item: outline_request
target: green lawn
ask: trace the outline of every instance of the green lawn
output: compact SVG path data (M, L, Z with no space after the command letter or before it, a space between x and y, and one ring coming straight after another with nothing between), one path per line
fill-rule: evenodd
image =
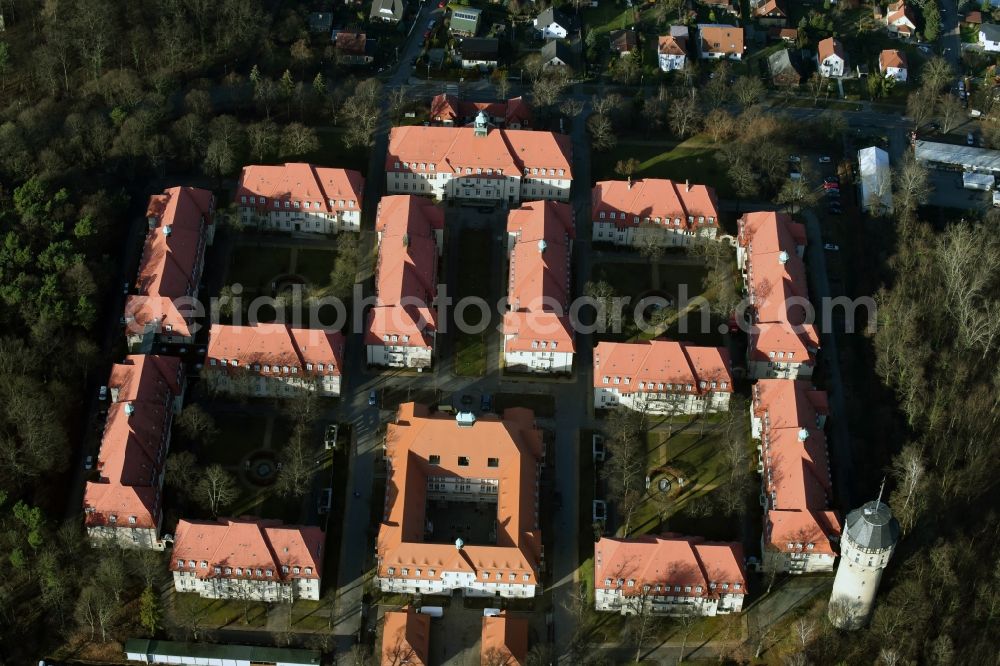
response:
M592 33L607 33L613 30L627 28L635 23L634 14L635 10L628 8L623 9L618 3L610 2L605 2L594 8L587 8L582 11L582 20Z
M461 277L457 285L453 285L457 302L464 298L471 297L481 298L488 302L490 294L491 239L489 230L462 229L460 239L460 251L458 261L458 273ZM485 333L464 333L456 325L454 350L456 374L467 376L480 376L486 373L486 354ZM469 327L475 327L482 323L481 312L477 307L468 307L463 310L463 320Z
M668 178L682 183L686 180L714 187L719 198L735 198L735 192L726 172L726 166L717 161L718 147L705 135L698 135L675 145L665 145L661 142L653 143L637 140L622 141L606 155L595 155L593 166L594 180L619 179L613 168L618 161L635 157L640 163L635 178Z
M210 599L205 599L194 593L178 593L172 590L175 612L184 617L196 617L198 626L210 628L221 628L233 625L255 627L262 627L266 625L267 607L263 602L250 602L247 609L246 620L244 623L244 605L242 601L233 601Z
M226 466L239 464L249 453L262 448L266 421L265 416L252 416L241 414L222 413L213 415L218 432L216 440L199 450L199 462L206 464L216 463Z
M329 285L331 273L336 253L330 250L310 249L298 249L296 256L296 266L295 273L305 278L314 288L321 288Z
M264 247L255 247L251 245L242 245L235 247L227 276L227 285L241 284L246 292L259 293L269 290L270 284L276 277L288 273L291 255L289 249Z
M484 334L479 335L458 333L455 340L454 355L455 373L461 376L481 376L485 374L487 366L486 349Z

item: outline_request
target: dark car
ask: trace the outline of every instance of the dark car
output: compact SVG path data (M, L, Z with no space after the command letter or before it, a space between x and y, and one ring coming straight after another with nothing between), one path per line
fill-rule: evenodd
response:
M829 176L825 178L824 179L824 183L836 184L839 185L840 181L839 177L837 176Z
M481 410L484 412L488 412L492 411L492 396L489 394L483 394L481 398Z
M369 395L368 402L369 406L375 406L377 403L377 394L375 390L371 390Z

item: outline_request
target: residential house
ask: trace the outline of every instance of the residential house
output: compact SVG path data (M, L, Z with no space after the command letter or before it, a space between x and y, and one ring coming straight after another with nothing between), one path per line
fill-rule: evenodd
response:
M738 0L700 0L700 3L706 5L718 14L725 13L736 15L740 13ZM696 15L693 10L690 15Z
M334 40L336 59L338 63L346 65L357 65L370 64L374 59L376 40L368 38L365 33L349 31L342 31L337 33Z
M282 165L249 165L242 169L235 201L243 226L263 229L320 234L334 234L343 231L359 232L364 183L364 179L358 171L315 166L307 163L286 163Z
M908 68L906 55L904 52L894 49L888 49L881 51L879 57L879 68L880 72L883 76L892 78L901 83L905 83L907 79L907 70Z
M473 597L533 598L539 593L544 560L539 523L539 489L545 449L541 431L534 424L534 412L524 408L508 408L501 415L460 413L457 418L441 413L432 413L426 406L409 403L400 405L395 421L386 425L385 450L388 472L384 513L377 539L377 580L381 591L391 593L452 595L456 590Z
M278 520L246 518L223 518L216 521L196 521L181 519L177 524L170 564L176 592L195 592L204 598L290 603L301 599L318 600L320 596L321 571L325 536L319 527L284 525Z
M545 199L568 201L572 180L572 146L568 136L550 132L491 128L485 113L481 112L472 127L439 127L409 126L392 128L386 160L387 191L392 194L419 194L440 199L456 199L513 205L525 200Z
M648 243L657 243L669 246L687 246L696 238L715 239L719 226L719 205L714 188L687 182L683 184L664 179L632 179L625 181L599 181L592 191L593 240L632 246Z
M172 418L180 410L185 384L183 368L179 358L153 355L129 355L122 362L113 365L108 383L109 404L96 466L97 480L86 482L83 504L88 537L93 544L108 543L123 547L161 550L165 547L160 537L162 521L162 492L164 465L169 447Z
M797 573L822 571L832 573L842 524L838 514L830 508L832 486L824 427L829 410L826 392L815 390L808 382L779 379L761 379L752 388L751 435L760 441L760 470L762 474L761 502L765 510L762 538L763 568L767 571Z
M966 26L980 26L983 22L982 12L978 10L974 10L972 11L968 11L962 18L961 23Z
M791 49L783 49L768 56L768 67L773 84L780 86L797 86L801 83L804 73L804 68L798 55L798 51Z
M403 18L405 10L405 5L403 0L373 0L369 16L370 20L376 20L393 23L399 23Z
M621 56L627 56L635 52L638 47L638 37L634 28L629 29L621 29L613 30L609 33L610 47L611 51Z
M527 619L510 617L507 612L503 611L498 615L484 616L482 620L481 641L481 665L523 666L527 663L529 623Z
M542 38L547 40L556 39L566 39L575 27L570 17L554 7L549 7L541 12L533 21L533 25L540 33Z
M207 385L218 392L247 397L297 398L308 392L325 397L340 396L345 338L342 333L317 329L295 328L285 323L258 323L253 325L239 326L212 324L203 375Z
M762 26L775 27L786 27L788 19L788 12L784 0L751 0L752 14Z
M889 154L884 150L876 146L872 146L859 150L858 155L861 189L861 199L860 203L863 210L879 215L891 212L893 208L892 189L892 183Z
M422 369L431 367L437 331L437 315L434 303L437 292L438 258L442 251L444 220L443 211L426 198L405 195L383 197L380 202L375 225L378 236L378 258L375 271L376 304L368 312L365 334L366 356L368 365Z
M1000 52L1000 25L988 23L984 23L980 25L978 36L978 42L982 47L985 52Z
M789 44L795 44L798 37L798 32L796 28L771 28L768 33L770 39L779 39Z
M650 340L632 343L599 342L594 351L594 406L598 409L611 409L621 406L641 413L674 415L683 414L694 415L723 412L727 411L733 386L729 353L724 347L701 347L669 340Z
M545 67L567 67L571 69L577 69L579 61L573 48L569 43L557 40L550 40L545 43L541 49L541 57Z
M660 536L644 535L629 539L602 537L596 543L594 549L594 575L595 609L629 615L648 613L659 615L692 615L711 616L741 612L747 588L742 546L738 543L707 542L699 537L687 537L669 533Z
M462 68L478 68L485 71L497 67L499 55L499 40L495 38L464 38L458 46L458 51Z
M817 59L819 72L823 77L842 77L847 69L846 62L846 53L841 42L834 38L830 37L820 41L818 45L818 55Z
M519 96L506 101L494 102L479 102L460 99L451 94L443 93L434 97L431 102L430 113L431 120L446 126L463 126L472 123L481 111L485 114L488 123L509 129L525 129L531 126L532 114L530 106L524 98Z
M419 613L411 606L406 606L396 611L386 611L383 616L381 666L430 666L429 645L431 616Z
M734 60L741 60L745 51L744 40L744 28L727 25L713 24L699 24L697 28L699 37L699 56L703 59L715 59L726 58Z
M507 307L503 322L504 350L504 366L509 371L544 373L571 373L575 348L573 331L569 317L572 244L575 234L571 205L565 203L546 201L532 201L509 213L507 226L508 238L507 249L509 268Z
M746 213L739 221L737 264L743 273L749 301L748 375L753 378L807 378L812 375L819 346L818 329L810 321L808 308L808 290L805 268L802 258L807 240L804 226L791 220L787 214L771 212Z
M913 9L906 4L905 0L898 0L888 6L884 19L888 30L891 35L899 38L908 39L914 37L917 30L916 21L916 15Z
M456 5L451 11L449 29L452 34L465 37L474 37L478 31L482 10L478 8L460 5Z
M668 35L659 36L657 49L658 55L658 63L660 70L666 72L683 70L686 61L689 30L686 25L670 26L670 31Z
M150 353L154 343L172 343L191 344L194 339L194 319L206 248L214 238L214 196L210 191L188 187L175 187L150 197L146 213L148 227L135 284L135 292L126 298L124 320L127 342L132 351Z

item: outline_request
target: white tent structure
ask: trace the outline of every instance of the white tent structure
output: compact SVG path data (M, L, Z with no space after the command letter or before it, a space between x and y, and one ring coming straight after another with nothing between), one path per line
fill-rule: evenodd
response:
M858 156L861 179L861 198L860 202L863 210L877 214L891 213L893 206L890 168L888 152L873 146L859 151ZM878 209L872 211L873 205Z

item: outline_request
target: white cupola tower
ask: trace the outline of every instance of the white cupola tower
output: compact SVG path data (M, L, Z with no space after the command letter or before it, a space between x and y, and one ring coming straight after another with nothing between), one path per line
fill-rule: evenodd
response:
M870 618L882 573L891 558L899 536L900 528L889 507L881 501L881 491L879 497L848 514L841 540L841 552L828 610L829 620L839 628L848 630L857 629L867 624Z
M482 110L477 115L474 121L474 135L478 137L485 137L488 133L488 121L486 115Z

